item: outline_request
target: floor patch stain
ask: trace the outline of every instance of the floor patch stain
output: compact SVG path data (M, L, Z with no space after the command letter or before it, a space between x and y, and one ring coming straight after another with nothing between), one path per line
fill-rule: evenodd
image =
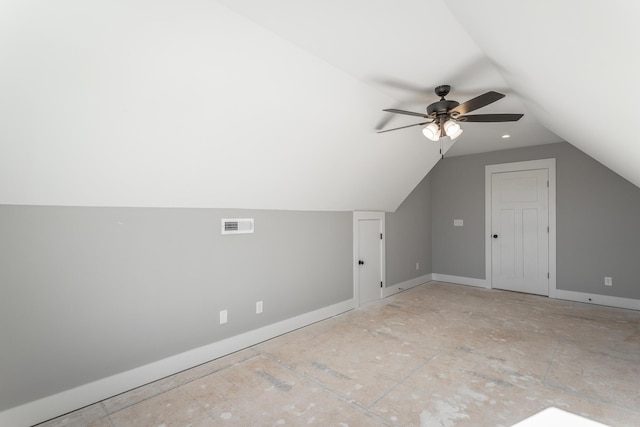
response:
M466 372L472 375L485 380L504 387L513 387L513 384L509 382L502 380L498 378L493 378L478 372L470 371Z
M330 368L326 365L318 362L313 362L312 366L317 369L337 378L338 378L346 380L351 380L351 378L345 375Z
M452 404L447 401L436 401L436 413L434 414L426 410L423 410L420 415L420 423L421 427L455 427L456 421L469 418L469 415L464 412L467 406L463 404L457 405Z
M485 395L481 393L476 392L472 390L465 385L464 386L460 388L459 392L461 395L469 397L477 401L482 402L487 401L489 398Z
M286 382L281 381L267 373L261 371L257 371L256 374L260 376L266 380L270 383L277 389L283 391L290 391L292 387L291 385L286 383Z

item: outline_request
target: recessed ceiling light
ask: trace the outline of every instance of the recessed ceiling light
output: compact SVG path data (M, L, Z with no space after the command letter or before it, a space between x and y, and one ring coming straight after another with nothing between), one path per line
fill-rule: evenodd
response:
M509 134L505 134L501 136L503 137L501 138L505 139L510 138L510 135Z

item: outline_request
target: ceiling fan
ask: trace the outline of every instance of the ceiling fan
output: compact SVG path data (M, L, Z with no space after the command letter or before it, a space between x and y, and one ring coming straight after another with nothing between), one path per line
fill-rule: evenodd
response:
M459 122L509 122L516 121L523 117L523 114L486 114L468 115L468 113L484 107L505 97L505 95L494 91L490 91L461 104L456 101L445 99L451 89L450 85L441 85L435 88L435 92L441 99L426 107L427 114L395 109L384 109L385 112L415 116L430 119L430 121L389 129L378 131L378 133L393 131L410 127L427 125L423 130L423 134L432 141L437 141L442 137L448 136L452 140L461 135L463 131L460 127Z

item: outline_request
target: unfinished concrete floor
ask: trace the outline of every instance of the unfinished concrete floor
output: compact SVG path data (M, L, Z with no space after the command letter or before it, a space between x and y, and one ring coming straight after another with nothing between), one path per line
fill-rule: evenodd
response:
M509 426L551 405L613 426L640 426L640 312L550 299L531 295L432 282L287 334L239 352L114 397L46 423L42 427L65 426L245 426Z

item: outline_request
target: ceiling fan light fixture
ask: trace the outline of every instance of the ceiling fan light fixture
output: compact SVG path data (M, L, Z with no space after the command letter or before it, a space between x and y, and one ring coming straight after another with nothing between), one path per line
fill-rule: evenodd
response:
M454 133L456 134L449 135L450 139L453 140L454 140L460 136L463 132L463 131L460 127L457 132Z
M452 140L458 137L462 132L462 130L459 124L452 120L447 120L444 124L444 128L446 135L450 137Z
M435 122L432 122L424 128L423 129L422 131L425 137L434 142L439 140L440 134L440 130L438 126Z
M383 109L386 112L420 117L432 121L412 124L391 129L379 130L378 133L388 132L411 127L429 125L422 129L423 135L432 141L439 141L441 137L448 137L452 140L457 139L463 132L458 121L465 122L487 123L514 122L522 118L524 114L479 114L467 115L471 112L495 102L505 97L504 94L492 91L487 92L461 104L456 101L444 99L451 87L447 85L440 85L434 91L441 99L427 106L426 110L427 114L397 109ZM503 138L509 137L505 135Z

